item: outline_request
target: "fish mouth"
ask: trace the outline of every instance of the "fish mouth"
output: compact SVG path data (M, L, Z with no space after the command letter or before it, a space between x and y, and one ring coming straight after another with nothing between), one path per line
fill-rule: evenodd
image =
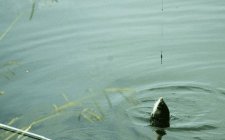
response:
M161 97L158 99L161 103L163 101L163 97Z

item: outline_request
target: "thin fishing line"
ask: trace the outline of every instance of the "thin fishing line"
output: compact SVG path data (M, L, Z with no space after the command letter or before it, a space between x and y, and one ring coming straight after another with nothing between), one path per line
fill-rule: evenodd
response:
M162 13L161 18L162 18L161 23L161 55L160 56L161 60L161 64L162 64L163 58L163 48L164 44L163 46L164 34L164 21L163 23L164 19L163 21L164 15L163 17L164 5L164 1L162 0L161 3L161 7L162 5L161 10Z

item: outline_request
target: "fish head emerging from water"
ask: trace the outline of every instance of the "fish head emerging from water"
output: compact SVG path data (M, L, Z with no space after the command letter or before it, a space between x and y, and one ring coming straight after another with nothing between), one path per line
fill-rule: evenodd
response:
M163 128L169 127L170 125L170 113L168 108L162 97L160 97L155 103L153 109L153 110L150 117L150 125L154 127Z

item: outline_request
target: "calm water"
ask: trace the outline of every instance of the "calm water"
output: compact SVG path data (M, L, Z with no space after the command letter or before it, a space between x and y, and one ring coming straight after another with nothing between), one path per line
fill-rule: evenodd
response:
M154 131L149 125L148 119L155 100L162 96L169 107L171 114L171 127L167 129L163 140L223 140L225 136L225 113L224 109L225 101L225 46L225 1L219 0L190 0L186 1L174 0L164 0L162 5L162 0L132 0L114 1L98 0L94 1L86 0L66 1L36 0L34 5L32 0L17 1L13 0L0 0L0 7L0 98L0 123L8 124L11 120L13 126L20 128L26 128L34 122L30 131L45 136L54 140L134 140L138 139L145 140L156 140L156 135ZM0 138L5 139L11 135L0 130ZM163 55L162 64L160 59L161 51ZM32 15L32 3L34 11ZM12 140L17 139L14 135Z

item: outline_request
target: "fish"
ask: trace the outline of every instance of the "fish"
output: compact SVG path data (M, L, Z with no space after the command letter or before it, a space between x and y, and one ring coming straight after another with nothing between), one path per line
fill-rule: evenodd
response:
M164 101L162 97L160 97L155 103L151 114L150 117L150 126L156 127L159 128L165 128L170 127L170 112L168 107Z

